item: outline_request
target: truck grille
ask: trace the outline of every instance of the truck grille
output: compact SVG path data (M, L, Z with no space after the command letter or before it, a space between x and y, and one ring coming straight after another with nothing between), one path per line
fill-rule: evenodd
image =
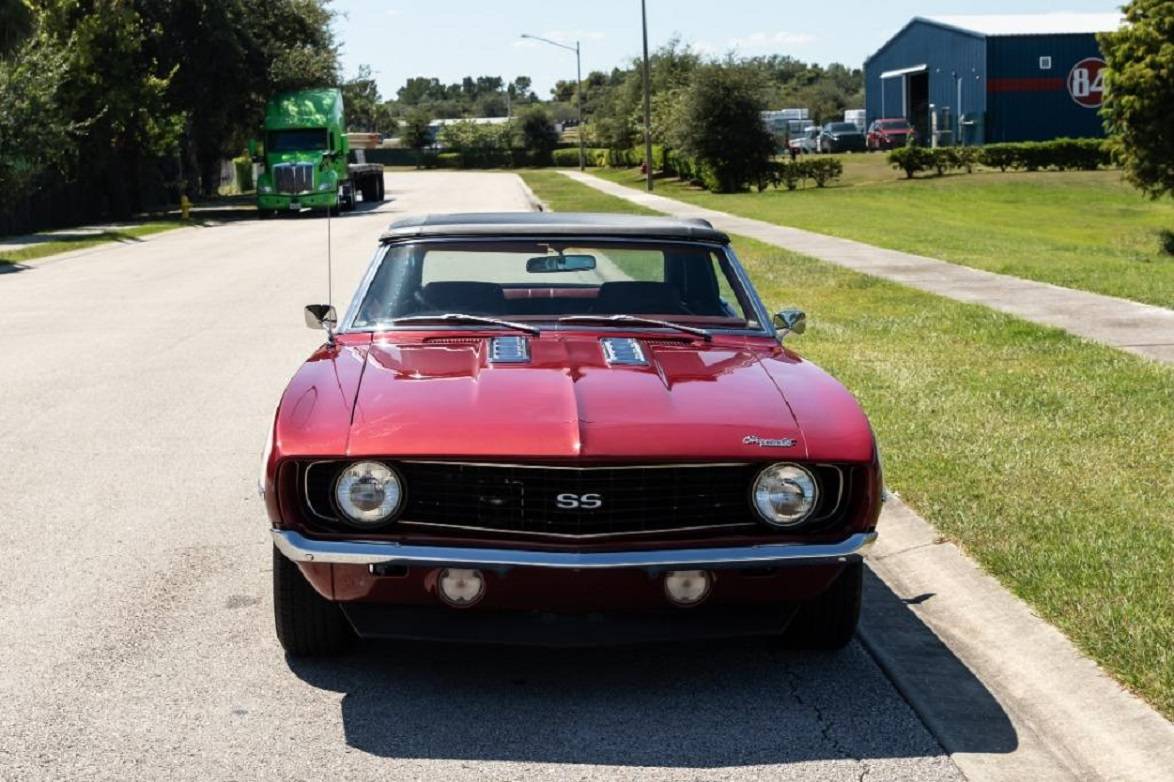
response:
M298 194L313 191L313 173L314 165L310 163L284 163L273 166L273 175L276 192L287 194Z
M578 468L437 462L396 462L406 489L406 506L396 525L548 537L604 537L699 530L724 531L761 524L748 499L752 482L762 464L669 465ZM344 462L316 462L305 469L306 497L312 517L335 525L339 519L332 500L335 479ZM846 487L845 471L833 465L815 467L821 486L821 500L812 522L828 521L840 511Z

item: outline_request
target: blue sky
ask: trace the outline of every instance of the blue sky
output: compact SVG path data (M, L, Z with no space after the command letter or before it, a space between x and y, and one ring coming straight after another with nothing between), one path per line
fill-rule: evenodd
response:
M450 83L466 75L531 76L538 94L545 98L556 80L574 77L574 54L539 43L518 39L523 32L568 42L581 39L584 71L609 70L641 52L639 0L536 0L409 2L394 0L335 0L334 7L341 15L336 24L345 74L350 77L361 63L372 65L384 97L392 97L408 76L429 75ZM732 50L744 55L778 53L824 64L836 61L856 66L913 16L982 13L1024 13L1062 11L1111 12L1120 5L1119 0L1001 1L912 2L908 0L791 0L768 2L749 0L648 0L650 49L654 49L676 34L707 53L722 54Z

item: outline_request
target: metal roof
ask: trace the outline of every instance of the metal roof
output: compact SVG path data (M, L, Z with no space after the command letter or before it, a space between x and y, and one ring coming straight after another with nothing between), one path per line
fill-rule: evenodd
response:
M680 219L604 213L544 212L502 212L498 213L470 213L432 214L407 217L393 222L381 236L382 241L429 237L433 238L467 236L520 237L586 236L636 238L682 239L728 244L730 238L723 232L714 229L708 221L697 219Z
M1036 14L1014 14L938 15L919 18L930 23L954 28L987 36L998 36L1095 33L1113 31L1121 26L1124 17L1119 13L1095 13L1052 12Z

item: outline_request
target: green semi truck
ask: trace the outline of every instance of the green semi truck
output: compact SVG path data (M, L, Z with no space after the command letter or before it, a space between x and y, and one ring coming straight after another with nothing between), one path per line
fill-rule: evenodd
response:
M358 195L365 202L378 202L384 199L383 165L365 162L363 149L352 147L351 140L374 141L371 134L345 134L343 100L339 89L324 88L284 92L271 97L267 103L262 140L250 142L250 155L264 168L257 178L257 210L262 218L272 216L281 211L298 211L302 209L328 209L346 211L354 209Z

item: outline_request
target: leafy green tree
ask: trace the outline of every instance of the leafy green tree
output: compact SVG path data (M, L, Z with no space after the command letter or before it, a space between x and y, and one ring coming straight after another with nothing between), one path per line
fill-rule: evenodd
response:
M419 151L430 145L433 141L430 125L431 117L427 110L419 107L407 113L403 123L401 139L403 144L408 147Z
M0 161L0 207L12 206L36 185L41 175L63 173L73 160L77 134L84 130L84 123L76 122L69 117L62 102L61 87L69 72L68 52L64 48L47 45L40 35L28 39L13 51L11 59L0 60Z
M389 134L394 133L398 126L388 104L382 100L370 67L366 65L360 65L356 77L344 82L341 87L346 115L345 123L348 130Z
M34 27L34 18L32 10L24 0L0 0L0 57L15 50L19 44L32 34Z
M165 3L152 0L136 0L139 16L150 33L144 40L144 54L171 74L166 97L171 106L184 113L186 120L181 142L191 189L211 196L219 186L220 161L238 152L260 124L265 98L280 90L337 84L337 52L330 28L331 13L323 0L269 0L263 4L243 0L171 0Z
M551 161L551 156L558 143L559 136L549 112L540 106L536 106L526 111L520 118L519 128L522 146L528 153L532 162L538 165L548 165Z
M532 88L532 80L529 76L521 75L515 78L509 85L510 94L513 101L520 102L531 102L535 97Z
M679 115L680 122L672 131L674 146L693 158L701 165L706 186L717 192L734 192L745 188L749 183L759 181L765 174L775 147L774 139L761 120L760 113L766 106L754 70L728 61L723 63L705 65L696 70L683 97Z
M1134 185L1153 198L1174 194L1174 4L1167 0L1134 0L1124 7L1126 24L1116 32L1100 34L1099 39L1108 67L1105 83L1105 102L1101 110L1109 136L1108 144L1125 169L1125 175Z

